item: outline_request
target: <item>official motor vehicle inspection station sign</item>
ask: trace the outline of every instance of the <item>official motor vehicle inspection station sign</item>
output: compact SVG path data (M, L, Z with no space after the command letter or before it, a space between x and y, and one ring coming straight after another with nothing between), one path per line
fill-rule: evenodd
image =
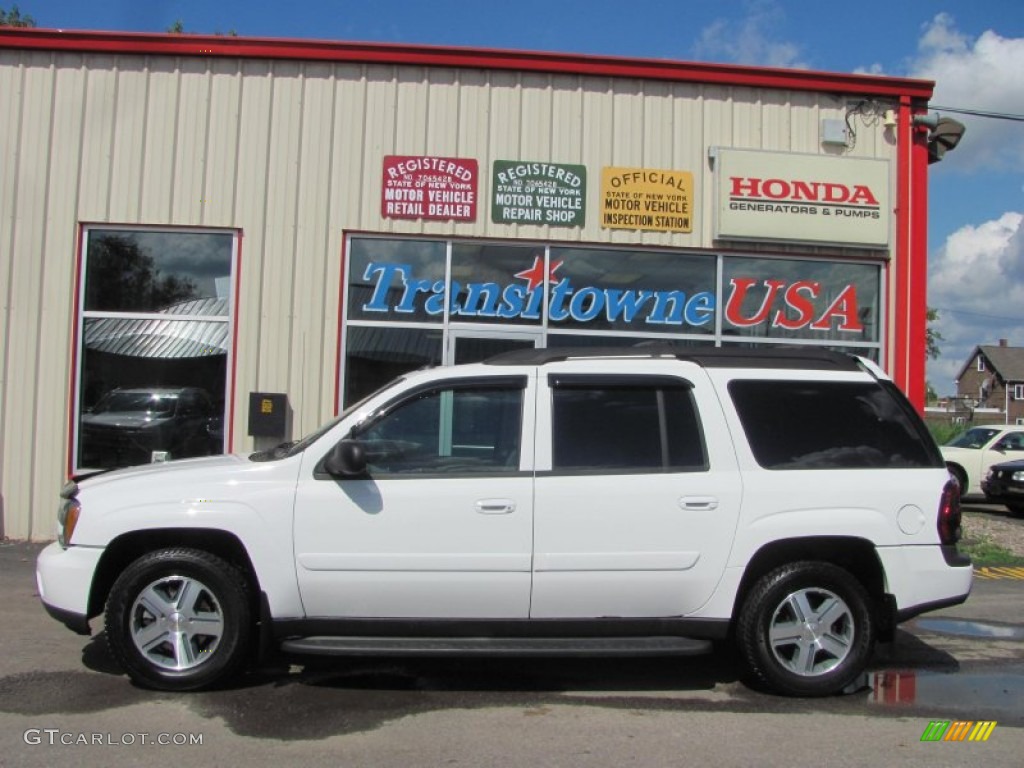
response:
M602 169L601 186L601 227L611 229L646 230L666 232L688 233L692 231L693 202L693 173L683 171L638 168L606 167Z

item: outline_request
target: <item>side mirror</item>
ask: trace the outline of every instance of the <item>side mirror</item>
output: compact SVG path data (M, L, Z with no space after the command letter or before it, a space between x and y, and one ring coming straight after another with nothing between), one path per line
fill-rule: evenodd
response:
M347 478L362 476L366 474L367 463L365 451L362 442L346 439L338 443L326 457L323 465L328 474L334 477Z

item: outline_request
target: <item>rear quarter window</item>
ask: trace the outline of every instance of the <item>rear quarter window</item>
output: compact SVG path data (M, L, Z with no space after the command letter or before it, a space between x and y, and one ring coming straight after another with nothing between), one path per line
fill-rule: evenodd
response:
M729 384L729 392L756 460L762 467L772 470L943 467L941 455L917 414L899 391L887 382L835 382L755 380L735 380Z

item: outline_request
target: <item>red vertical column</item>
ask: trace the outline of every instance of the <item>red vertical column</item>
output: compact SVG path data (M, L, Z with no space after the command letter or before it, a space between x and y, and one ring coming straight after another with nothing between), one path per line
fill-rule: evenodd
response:
M924 408L927 305L927 132L912 125L913 115L909 97L902 97L900 106L897 132L896 239L890 273L894 317L890 318L893 331L889 370L894 380L919 410Z

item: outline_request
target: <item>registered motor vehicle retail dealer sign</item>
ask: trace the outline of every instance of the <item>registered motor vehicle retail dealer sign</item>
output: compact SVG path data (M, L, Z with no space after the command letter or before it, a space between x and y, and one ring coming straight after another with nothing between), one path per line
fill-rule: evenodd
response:
M891 212L888 160L840 157L717 148L714 152L715 184L715 237L721 239L826 243L852 247L885 248L889 244Z
M383 163L381 214L385 218L426 219L456 221L475 221L477 213L478 187L478 160L427 156L385 156Z
M586 166L539 162L496 160L493 166L492 220L496 223L518 223L557 226L579 227L585 224Z
M666 232L688 233L692 231L693 197L693 176L691 172L640 168L606 167L602 169L601 186L601 227L609 229L647 230Z

